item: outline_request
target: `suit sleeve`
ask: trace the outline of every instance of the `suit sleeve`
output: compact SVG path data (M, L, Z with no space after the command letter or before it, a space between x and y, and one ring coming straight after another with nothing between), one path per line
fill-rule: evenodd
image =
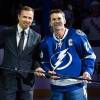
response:
M41 37L42 36L38 35L35 47L34 46L33 57L32 55L33 59L33 67L31 67L35 70L37 67L41 67L40 64L40 45Z
M40 62L39 64L40 57L40 53L39 55L40 51L39 45L41 38L40 34L39 36L35 38L36 40L34 47L32 58L33 60L31 70L31 71L35 72L33 71L38 67L40 67ZM34 79L34 73L28 73L27 77L23 80L25 84L32 86L33 86L35 80Z
M8 28L6 27L4 27L0 29L0 48L2 48L3 47L5 42L7 42L5 40L8 34L7 31Z

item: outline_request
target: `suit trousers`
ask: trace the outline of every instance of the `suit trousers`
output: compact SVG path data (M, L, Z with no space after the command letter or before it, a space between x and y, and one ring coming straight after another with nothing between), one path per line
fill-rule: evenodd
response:
M8 89L2 89L4 88L1 89L0 87L0 100L33 100L33 90L26 90L26 91L21 89L21 86L20 81L21 83L20 79L17 79L17 90L12 89L14 90L11 89L9 90L10 89L6 90Z
M27 91L17 92L13 92L9 93L9 92L4 90L0 90L0 100L33 100L33 91Z

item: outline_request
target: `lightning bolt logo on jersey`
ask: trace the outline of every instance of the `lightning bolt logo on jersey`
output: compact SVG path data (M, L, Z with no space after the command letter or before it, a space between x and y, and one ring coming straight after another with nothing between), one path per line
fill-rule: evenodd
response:
M87 71L91 74L93 73L93 69L91 68L93 68L96 57L87 39L87 37L84 33L79 30L71 29L69 29L67 34L67 31L65 31L65 33L62 39L61 38L59 43L59 41L54 34L52 35L47 36L49 37L44 38L44 39L41 43L42 56L41 60L43 69L46 71L50 70L54 70L55 71L59 74L72 76L76 77L80 76L81 72Z
M70 53L66 51L69 49L64 49L66 50L63 50L59 52L58 52L51 57L50 62L50 63L53 68L53 70L61 70L67 68L72 62L72 57ZM55 60L53 59L58 58ZM55 61L55 62L54 63L54 61Z

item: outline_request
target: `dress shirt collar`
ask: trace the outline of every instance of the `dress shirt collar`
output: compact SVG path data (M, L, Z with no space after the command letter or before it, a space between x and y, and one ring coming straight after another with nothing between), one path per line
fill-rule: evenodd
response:
M19 35L22 31L23 30L18 23L17 27L18 29L17 34ZM29 27L26 29L25 30L25 35L28 35Z

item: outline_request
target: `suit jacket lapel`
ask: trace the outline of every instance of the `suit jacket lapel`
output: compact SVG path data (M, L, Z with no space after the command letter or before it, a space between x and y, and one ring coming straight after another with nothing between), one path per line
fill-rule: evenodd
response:
M24 55L32 50L34 39L35 41L34 36L34 35L31 29L29 29L29 32L27 41L24 51L23 50L22 55Z

